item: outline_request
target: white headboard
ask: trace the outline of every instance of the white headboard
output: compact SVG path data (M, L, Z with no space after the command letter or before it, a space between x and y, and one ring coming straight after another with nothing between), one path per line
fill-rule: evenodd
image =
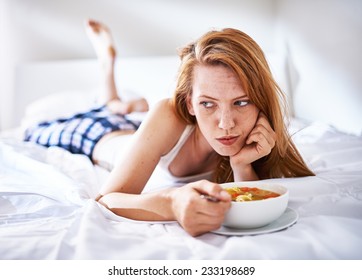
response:
M51 61L27 63L19 66L16 73L15 101L17 105L14 114L14 125L19 125L24 116L26 108L29 108L28 104L32 104L31 109L34 111L46 110L50 113L61 110L66 111L75 106L82 108L78 103L83 102L83 100L93 100L94 95L100 90L100 67L96 60L69 60L67 61ZM151 57L143 57L121 58L117 60L116 67L116 81L119 93L131 99L133 94L145 97L151 106L157 101L161 99L172 95L175 83L179 62L178 56L153 56ZM272 71L276 79L284 91L288 94L289 88L286 60L284 56L276 53L272 53L267 55ZM65 101L58 98L49 98L44 102L36 102L34 101L55 95L60 95L68 97Z
M79 59L81 60L54 61L36 62L23 64L17 67L16 75L15 96L14 124L18 125L23 117L27 106L38 99L54 94L65 93L80 93L93 96L100 90L101 83L100 78L100 67L97 60L93 59L87 60ZM176 75L178 64L178 58L175 56L163 56L161 57L154 57L122 58L117 61L116 66L116 82L120 93L124 93L129 95L133 93L146 97L151 104L161 98L168 96L171 92Z

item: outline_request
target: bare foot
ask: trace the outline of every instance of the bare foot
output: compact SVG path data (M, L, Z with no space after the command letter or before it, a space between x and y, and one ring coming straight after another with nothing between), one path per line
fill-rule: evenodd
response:
M86 32L96 52L97 56L101 63L103 63L106 65L111 65L114 61L116 56L116 52L114 47L114 43L109 28L103 24L97 21L91 19L87 19L85 23Z

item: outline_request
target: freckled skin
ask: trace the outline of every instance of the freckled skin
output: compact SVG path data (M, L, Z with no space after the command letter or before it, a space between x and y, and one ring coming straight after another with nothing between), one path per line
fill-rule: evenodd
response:
M214 150L221 155L226 156L232 156L238 153L244 145L249 134L254 127L258 117L259 109L253 104L247 102L250 100L242 88L240 83L232 71L224 66L215 66L204 65L195 67L194 74L193 92L189 105L189 110L191 114L196 116L200 130ZM222 144L217 139L227 136L237 137L237 140L232 145L228 146Z

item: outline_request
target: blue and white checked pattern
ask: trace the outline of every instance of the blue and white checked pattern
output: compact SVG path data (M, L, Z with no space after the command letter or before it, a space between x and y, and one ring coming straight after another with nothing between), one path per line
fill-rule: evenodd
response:
M24 140L37 143L46 147L55 146L61 147L75 154L84 154L91 158L94 147L101 137L110 132L120 130L136 130L141 123L128 120L125 116L111 113L106 106L101 106L103 107L93 109L84 113L77 114L69 118L56 120L48 122L43 122L31 128L27 129Z

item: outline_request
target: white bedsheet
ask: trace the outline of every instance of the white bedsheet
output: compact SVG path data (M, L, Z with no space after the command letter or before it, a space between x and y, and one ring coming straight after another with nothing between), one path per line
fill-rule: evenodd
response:
M362 138L346 135L320 124L313 124L301 130L293 136L307 162L317 172L317 176L304 178L267 180L282 183L290 189L289 207L298 211L299 217L297 223L285 230L273 233L251 236L228 237L212 233L208 233L196 238L190 236L176 223L153 223L135 222L116 216L97 203L92 199L103 177L85 156L73 155L58 148L47 149L27 143L7 139L0 141L0 259L7 259L362 259ZM294 130L300 130L295 125Z

